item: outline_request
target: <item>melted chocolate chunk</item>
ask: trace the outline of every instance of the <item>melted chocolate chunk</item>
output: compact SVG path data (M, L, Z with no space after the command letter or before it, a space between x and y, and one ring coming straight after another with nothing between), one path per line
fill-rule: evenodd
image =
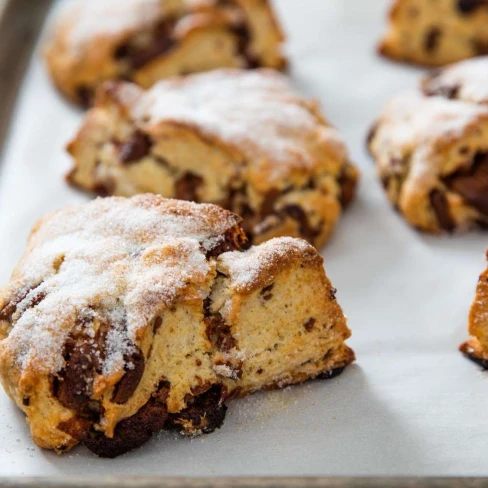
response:
M33 296L31 296L28 303L22 309L19 313L19 318L28 308L33 308L40 304L47 296L46 292L42 291L35 291L37 287L33 287L25 290L16 297L3 308L0 312L0 320L4 320L8 321L12 323L13 316L17 310L19 304L25 300L28 296L34 290Z
M325 380L334 378L341 374L344 371L345 367L340 367L342 368L337 368L330 371L321 373L317 377L317 379L325 379Z
M100 432L92 430L84 440L84 444L93 452L101 457L113 458L140 446L149 440L153 434L162 430L165 424L167 417L166 401L169 390L169 384L163 381L159 386L157 392L153 394L149 401L134 415L119 422L116 427L113 438L107 438Z
M282 193L279 189L272 189L266 194L261 205L260 213L262 218L275 213L275 205L278 199Z
M341 190L340 199L339 199L342 206L344 209L354 198L356 187L356 180L348 175L345 169L340 176L338 180Z
M192 433L192 431L206 433L210 433L221 427L224 421L227 408L224 402L224 388L220 385L214 385L209 390L202 394L189 399L187 408L176 414L169 414L165 428L173 430L183 431L185 433Z
M227 352L236 347L237 343L231 332L231 328L225 321L220 313L205 316L206 332L207 336L213 345L223 352Z
M104 183L97 183L93 188L94 193L103 197L105 197L113 195L115 190L116 186L115 182L110 181L108 181Z
M12 321L12 317L16 310L18 305L23 301L32 290L32 289L28 288L23 292L18 295L7 304L0 312L0 320Z
M449 232L453 231L455 227L455 223L451 215L447 199L445 193L441 191L436 189L431 192L429 196L430 202L433 208L437 218L439 224L442 229Z
M87 109L91 107L93 105L95 97L94 91L93 89L86 86L81 86L76 89L76 94L78 101L82 107Z
M311 332L313 329L316 322L316 318L312 317L306 321L304 325L304 327L307 332Z
M476 55L484 55L488 54L488 43L486 40L480 39L474 39L472 42L473 48L475 52Z
M152 39L148 44L144 46L128 43L119 46L114 53L114 58L121 61L127 62L132 70L136 70L141 68L156 58L164 54L175 46L176 42L172 36L176 20L172 19L167 19L157 24L152 34Z
M158 332L163 322L161 317L157 317L154 322L153 325L153 335L156 335Z
M472 206L484 215L488 216L488 153L478 153L474 159L470 169L459 171L452 175L444 179L445 184L450 190L459 194L467 204Z
M225 252L238 251L245 250L248 246L247 247L248 242L245 234L241 232L237 232L232 229L230 231L226 232L222 238L210 249L206 251L206 258L216 257Z
M464 14L471 14L476 10L482 7L488 7L488 0L457 0L457 7L458 11Z
M174 190L175 194L175 198L182 200L198 202L198 192L199 188L203 185L204 181L202 177L191 172L186 172L175 182L175 186Z
M426 96L439 96L450 99L454 99L458 98L460 87L459 85L443 85L435 87L431 87L428 83L423 86L423 91ZM437 79L435 75L430 78L429 81Z
M87 337L80 336L76 338L70 338L66 344L64 356L66 361L66 367L54 381L53 386L54 394L64 407L80 412L85 413L90 401L92 383L97 370L100 366L98 357L95 353L94 346Z
M260 294L264 300L269 301L273 296L273 294L271 292L274 287L274 283L271 284L261 289Z
M53 393L65 408L73 409L79 414L95 420L100 416L100 404L90 398L92 393L93 380L96 374L101 372L101 362L105 355L105 341L109 326L106 322L101 324L94 338L90 337L83 332L84 324L80 323L79 327L72 333L66 342L63 354L65 361L65 368L53 378Z
M287 215L293 219L298 222L300 235L305 239L311 243L313 243L318 236L322 233L320 228L314 229L310 224L307 215L302 208L297 205L289 205L283 208L283 212Z
M131 357L126 359L127 366L125 368L125 374L117 384L115 387L111 401L118 404L124 404L130 399L137 387L143 375L145 367L145 361L142 353L138 348L137 352L133 353Z
M58 429L66 433L78 441L82 441L87 438L88 435L92 426L92 422L85 418L79 416L75 416L67 421L62 422L58 425Z
M232 33L234 33L237 38L237 54L242 58L243 58L246 64L245 68L250 69L254 69L259 68L262 64L259 58L255 54L251 52L250 48L251 42L251 33L248 25L244 22L237 24L231 28Z
M243 244L243 249L247 249L252 243L254 224L254 220L256 216L256 212L250 207L248 202L245 188L241 188L237 189L230 189L229 194L224 200L218 204L223 207L228 209L241 216L243 220L241 225L249 240Z
M431 27L427 32L425 36L424 43L424 48L426 52L432 53L437 49L442 32L438 27Z
M138 130L133 133L130 139L120 144L118 148L119 158L121 162L126 164L136 162L148 155L153 144L151 138L142 132Z

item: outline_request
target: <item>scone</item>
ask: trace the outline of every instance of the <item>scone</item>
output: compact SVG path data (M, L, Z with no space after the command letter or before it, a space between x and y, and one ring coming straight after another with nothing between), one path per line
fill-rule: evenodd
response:
M369 147L377 163L379 175L391 202L412 226L428 232L449 232L488 225L488 57L463 62L431 75L422 82L423 93L410 93L397 97L387 106L370 135Z
M25 254L13 272L10 282L0 292L0 377L7 393L25 414L35 443L62 454L80 442L100 456L114 457L142 444L163 427L189 435L210 432L222 424L225 414L225 401L262 389L281 387L317 377L328 378L340 373L355 357L344 341L350 334L346 321L323 267L323 261L314 248L301 239L281 238L247 250L239 217L214 205L171 200L148 194L129 199L118 197L99 199L52 213L35 224Z
M475 362L481 365L484 369L488 369L488 268L480 275L476 291L476 295L470 311L469 320L469 333L472 337L460 346L460 350L468 357ZM488 250L486 255L488 259Z
M347 150L337 130L324 119L316 104L297 95L284 76L271 70L263 69L254 71L234 70L220 70L160 82L146 92L133 84L109 82L100 89L96 105L86 116L79 132L68 148L74 159L74 167L68 177L69 182L82 189L104 195L131 196L135 194L149 192L180 199L218 204L244 217L245 229L253 243L284 235L304 238L317 247L322 246L334 229L343 209L353 198L358 176L356 169L350 164Z
M395 60L430 66L439 66L481 55L488 54L488 2L484 0L395 0L390 12L389 27L378 49L381 54Z
M75 0L64 9L54 26L46 45L45 54L49 72L59 90L70 100L86 107L91 105L95 90L104 80L130 80L147 88L162 78L225 67L254 68L260 66L281 69L286 63L281 51L283 35L268 0Z

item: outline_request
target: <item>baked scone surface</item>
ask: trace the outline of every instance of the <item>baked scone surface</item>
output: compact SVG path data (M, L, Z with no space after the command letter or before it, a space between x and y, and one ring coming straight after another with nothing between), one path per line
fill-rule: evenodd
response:
M317 247L321 247L333 231L344 207L354 198L358 172L349 161L347 149L337 130L324 119L316 104L297 95L283 75L266 69L252 71L221 70L160 82L147 92L130 83L108 83L100 90L96 105L87 115L78 134L68 148L74 159L74 168L67 178L71 183L85 190L101 194L129 196L139 193L150 192L180 199L216 203L243 216L246 230L254 244L279 235L301 236Z
M76 103L88 106L92 103L96 87L105 80L118 79L131 80L146 88L163 78L224 67L251 68L263 66L279 69L284 67L285 61L281 53L283 36L268 0L75 0L62 10L47 42L45 52L49 71L56 85L65 96Z
M166 199L153 195L141 195L128 199L117 197L102 199L57 211L40 220L32 231L25 254L13 272L10 282L0 292L0 377L7 393L25 413L35 442L42 447L64 452L81 442L98 455L112 457L139 446L164 427L191 435L210 432L222 424L225 414L225 401L261 389L287 385L319 376L329 377L339 372L355 358L343 341L351 334L323 269L322 260L313 247L301 239L279 238L244 251L245 239L238 217L218 207Z
M469 331L471 338L460 346L460 349L464 354L475 362L481 365L484 369L488 369L488 267L480 276L478 281L475 298L471 307L469 318ZM486 255L488 259L488 250Z
M397 97L389 103L370 134L369 145L371 152L377 163L379 175L390 200L412 226L431 232L462 230L475 226L486 226L488 222L488 103L488 57L466 61L430 75L422 83L422 92L404 94Z
M473 57L488 54L488 2L484 0L394 0L390 13L388 29L378 48L380 53L393 59L422 65L435 66L440 66Z

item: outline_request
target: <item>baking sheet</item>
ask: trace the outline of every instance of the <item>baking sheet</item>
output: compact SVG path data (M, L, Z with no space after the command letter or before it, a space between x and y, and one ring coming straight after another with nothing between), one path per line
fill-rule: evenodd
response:
M466 322L478 275L484 267L484 251L488 243L486 232L446 238L428 237L411 230L389 207L364 146L365 133L385 102L398 91L414 87L422 71L380 60L374 53L374 45L383 29L388 0L275 0L276 6L289 38L288 47L294 84L303 94L320 99L327 117L340 128L362 173L359 196L342 221L334 238L323 251L328 275L338 289L338 299L347 314L353 333L350 343L357 353L357 362L334 381L318 381L280 391L259 394L230 404L225 424L217 433L191 440L163 432L139 449L114 460L100 460L81 447L62 457L37 448L31 440L21 412L0 392L0 476L89 475L243 476L250 475L316 475L320 476L397 475L488 475L486 456L488 374L461 356L456 347L467 337ZM5 283L25 246L25 239L34 221L45 213L68 204L85 202L88 198L65 185L63 176L71 164L62 149L79 124L83 114L60 99L48 81L38 54L32 60L12 124L11 134L0 168L0 282Z

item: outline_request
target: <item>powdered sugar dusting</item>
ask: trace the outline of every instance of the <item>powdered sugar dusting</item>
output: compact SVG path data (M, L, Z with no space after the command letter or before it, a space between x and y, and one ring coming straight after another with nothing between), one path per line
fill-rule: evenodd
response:
M70 26L68 33L68 41L71 48L80 49L97 41L97 38L112 36L116 39L124 35L149 28L165 17L176 17L183 16L187 13L215 4L215 0L71 0L62 11L59 20L61 25L68 22Z
M322 156L331 142L337 147L341 146L345 157L345 147L335 131L324 130L330 127L316 115L307 102L297 96L284 76L270 70L253 71L219 70L174 80L161 81L131 106L132 113L140 125L149 127L163 121L176 122L196 127L205 135L216 138L240 151L250 163L259 166L261 173L271 180L283 178L294 170L310 171Z
M455 90L455 98L470 102L488 104L488 56L476 58L470 59L452 65L442 70L439 75L425 82L429 90L433 92L445 91L447 89L451 89Z
M227 252L218 257L218 270L229 277L231 281L231 287L238 291L247 291L253 289L256 282L264 275L271 277L276 271L277 267L281 270L286 261L292 261L302 257L306 254L316 254L316 250L305 240L288 237L281 237L272 239L258 246L254 246L245 252Z
M70 47L76 49L96 40L100 36L120 35L127 31L131 31L151 25L158 20L158 12L163 9L165 3L172 3L165 0L132 0L128 1L112 0L71 0L62 10L59 19L60 25L69 21L70 27L68 35L68 40Z
M218 236L233 228L238 221L232 214L212 205L201 205L164 199L153 195L141 195L131 199L117 198L98 199L82 206L73 206L54 213L42 220L30 237L28 249L13 275L10 284L0 292L0 296L8 301L24 297L18 304L12 319L13 327L9 335L0 345L0 349L6 349L17 358L22 368L30 367L49 372L59 371L64 363L62 354L65 341L74 328L81 323L87 325L86 335L93 338L92 323L95 319L110 324L103 373L108 375L124 366L124 356L130 353L139 331L159 313L190 289L204 297L208 293L215 271L215 263L207 261L204 250L212 248L212 244L218 241Z
M460 137L468 125L476 121L481 117L488 117L488 107L481 106L461 101L449 100L442 97L428 97L415 93L408 93L396 97L388 104L381 118L381 125L375 136L380 144L392 145L398 147L415 147L425 142L434 142L440 138L447 138Z

